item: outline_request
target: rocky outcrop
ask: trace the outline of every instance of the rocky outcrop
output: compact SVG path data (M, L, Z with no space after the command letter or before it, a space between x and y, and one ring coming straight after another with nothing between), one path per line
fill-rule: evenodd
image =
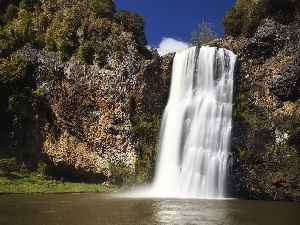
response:
M299 145L295 144L295 140L299 140L299 126L298 119L300 115L300 108L299 81L300 75L299 71L300 41L299 35L300 29L299 21L288 23L282 22L277 19L266 19L253 36L248 38L242 37L235 38L231 37L215 40L209 45L224 47L233 51L238 55L238 63L235 78L235 102L232 146L233 146L228 188L232 196L245 198L256 199L291 200L300 201L300 178Z
M109 69L100 68L97 64L87 65L79 62L74 57L67 61L62 61L56 52L35 49L28 44L17 52L27 57L33 65L33 74L37 87L43 94L47 108L47 119L43 129L44 138L42 151L54 167L57 174L57 167L62 169L58 172L65 177L80 177L81 175L94 177L98 174L104 180L112 176L110 166L114 165L131 168L134 172L136 161L136 147L144 138L144 132L134 132L135 126L140 125L139 116L149 121L155 115L160 116L167 98L168 82L172 57L156 58L152 60L147 60L140 55L131 41L127 46L129 54L125 55L120 64L115 63L114 58L108 58ZM157 132L147 137L149 145L156 145Z

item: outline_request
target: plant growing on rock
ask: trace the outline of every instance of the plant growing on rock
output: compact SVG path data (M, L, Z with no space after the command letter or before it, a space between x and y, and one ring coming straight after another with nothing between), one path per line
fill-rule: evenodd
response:
M92 64L93 60L94 53L94 49L92 45L90 44L92 43L87 42L81 45L80 46L77 53L77 57L79 60L88 64Z
M202 21L198 26L198 30L194 30L191 34L190 45L193 46L201 46L217 38L217 34L214 30L214 26L210 23L205 22L207 21Z
M223 19L222 23L224 27L225 35L229 35L235 37L240 35L245 36L252 36L255 32L258 26L262 24L264 20L269 17L276 17L283 22L287 22L292 18L299 16L300 7L299 6L299 1L295 0L238 0L235 6L230 9L226 14L225 18ZM282 13L284 16L280 16Z
M133 33L137 44L140 51L145 54L147 51L145 47L147 43L147 42L144 31L145 27L145 22L143 17L137 14L132 13L126 10L122 10L115 14L115 19L128 31Z
M13 54L7 59L0 59L0 83L7 84L15 82L21 81L28 75L29 67L29 61L24 57L18 54Z

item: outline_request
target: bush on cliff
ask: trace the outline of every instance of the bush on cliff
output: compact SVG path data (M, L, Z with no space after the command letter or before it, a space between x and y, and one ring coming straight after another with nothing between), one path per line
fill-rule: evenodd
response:
M195 30L191 33L190 46L201 46L217 38L217 34L214 30L214 28L213 24L209 23L205 22L207 21L203 21L199 24L198 25L198 31L197 29Z
M225 18L223 19L222 23L224 27L225 35L229 35L235 37L240 35L245 36L252 36L255 32L257 28L263 21L265 19L269 17L275 18L276 17L283 22L287 22L293 18L299 18L300 5L298 0L238 0L235 6L230 9L226 14Z
M62 59L67 59L77 52L82 44L89 42L93 45L108 43L112 40L117 40L121 31L132 33L140 52L146 56L148 53L146 47L146 40L144 32L145 22L143 18L139 15L123 10L116 12L115 3L111 0L86 0L82 1L72 0L52 0L54 1L46 0L42 1L36 0L11 0L1 2L0 17L0 57L7 57L14 51L27 43L31 43L34 47L43 48L46 46L49 50L58 51ZM107 52L115 45L106 45ZM111 37L109 41L106 39ZM115 52L115 49L110 50Z

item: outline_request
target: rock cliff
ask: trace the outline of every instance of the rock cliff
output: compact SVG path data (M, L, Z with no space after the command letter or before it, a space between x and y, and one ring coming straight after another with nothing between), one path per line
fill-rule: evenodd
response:
M133 175L136 168L137 159L137 145L142 149L138 150L142 155L145 147L153 146L151 154L155 155L155 149L160 119L164 105L167 99L167 95L172 57L171 55L163 58L158 57L152 60L146 60L133 48L129 50L130 54L126 55L120 64L116 64L115 69L104 69L95 64L89 65L81 63L73 57L67 61L62 61L57 53L32 48L29 44L17 51L22 55L29 59L33 67L33 75L38 89L43 93L46 107L45 123L42 128L43 138L42 154L54 165L56 172L65 177L79 177L84 176L99 177L104 180L109 177L115 177L111 170L111 166L131 169ZM145 123L149 123L149 127L143 127ZM149 128L149 135L144 135ZM142 143L147 141L147 146Z
M167 99L172 55L161 58L156 52L147 49L144 31L145 20L139 15L123 10L116 12L114 2L110 0L60 1L20 1L6 1L0 11L0 105L3 109L0 113L3 124L0 129L0 157L16 157L19 163L25 162L29 169L35 169L39 160L47 162L49 172L58 178L71 179L84 179L107 183L141 182L151 179L153 172L157 139L161 114Z
M257 199L289 200L300 201L300 196L299 138L300 98L300 36L300 25L299 20L294 20L287 23L280 18L266 18L251 37L242 36L236 37L228 36L222 39L213 40L210 45L227 48L238 54L238 63L235 78L235 96L232 153L228 190L234 197Z

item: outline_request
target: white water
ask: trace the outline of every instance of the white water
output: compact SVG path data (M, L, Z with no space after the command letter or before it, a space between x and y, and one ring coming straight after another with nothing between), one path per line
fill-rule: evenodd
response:
M233 76L236 57L233 53L225 49L219 49L212 47L204 47L198 48L194 47L176 54L173 64L171 87L169 100L164 113L160 136L160 150L156 168L156 175L152 186L150 195L158 197L185 197L208 198L221 198L225 197L224 185L226 177L226 171L228 151L230 144L232 104L233 80Z

